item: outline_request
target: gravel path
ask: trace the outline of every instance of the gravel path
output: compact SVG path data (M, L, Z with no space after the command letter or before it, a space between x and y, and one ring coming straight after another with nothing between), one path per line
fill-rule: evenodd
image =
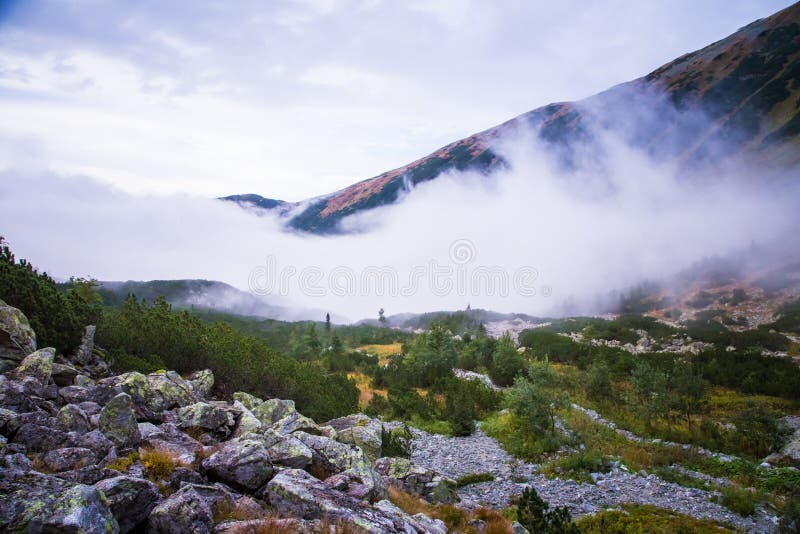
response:
M652 474L644 476L617 468L599 478L597 484L577 483L571 480L549 479L534 472L538 466L518 461L503 450L496 441L478 430L472 436L453 438L415 430L413 463L436 470L454 479L467 474L488 472L496 476L494 481L470 485L458 491L463 505L469 507L484 505L496 508L506 507L511 496L520 494L526 485L533 485L542 497L553 506L567 506L574 516L586 515L625 503L649 504L697 517L721 521L748 532L775 532L777 520L761 510L752 518L744 518L711 501L713 494L703 490L688 488L664 481Z

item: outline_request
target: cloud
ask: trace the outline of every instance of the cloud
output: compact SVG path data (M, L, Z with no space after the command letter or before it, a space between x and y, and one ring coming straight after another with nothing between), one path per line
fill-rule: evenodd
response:
M362 232L330 238L287 233L273 216L257 216L230 204L187 195L134 196L81 177L15 170L0 174L0 227L15 251L56 276L87 275L106 280L196 278L220 280L263 296L272 304L326 311L353 319L372 317L381 306L390 313L478 307L543 315L598 312L608 294L647 280L666 280L704 258L736 255L756 244L783 242L796 230L798 190L744 166L698 177L668 160L655 160L613 133L598 130L590 137L602 146L600 164L567 172L554 162L552 150L536 141L535 132L521 132L498 148L511 166L488 177L469 173L452 173L415 187L400 203L346 219L345 224Z

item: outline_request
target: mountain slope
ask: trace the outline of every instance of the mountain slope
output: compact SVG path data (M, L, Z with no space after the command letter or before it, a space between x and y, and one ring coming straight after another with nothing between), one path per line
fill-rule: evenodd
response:
M579 102L554 103L531 111L502 124L448 145L419 160L320 198L307 201L304 209L293 211L287 223L291 228L314 233L336 233L341 220L346 216L397 201L400 193L449 171L472 170L486 174L509 165L496 151L498 141L529 127L547 147L558 165L567 171L585 165L587 150L594 165L602 158L602 148L596 140L597 132L610 131L656 158L673 158L690 169L722 164L735 154L755 164L784 168L800 165L800 2L769 17L753 22L728 37L697 51L684 55L641 78L617 86ZM264 199L256 195L248 199L241 195L234 200L263 206Z

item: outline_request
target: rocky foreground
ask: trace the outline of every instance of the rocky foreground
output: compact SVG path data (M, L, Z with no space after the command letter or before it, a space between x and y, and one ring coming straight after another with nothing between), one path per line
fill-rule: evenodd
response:
M387 485L392 484L433 501L455 500L454 482L431 471L412 466L407 459L382 457L381 423L357 414L320 425L297 411L292 400L259 399L241 391L229 403L209 399L215 377L208 369L184 378L171 370L147 375L131 372L111 377L101 352L93 346L94 328L88 327L81 347L74 355L59 355L51 348L36 349L35 336L22 312L0 302L0 482L0 531L114 533L146 530L154 533L323 532L338 524L362 532L445 533L444 523L420 515L408 516L387 499Z

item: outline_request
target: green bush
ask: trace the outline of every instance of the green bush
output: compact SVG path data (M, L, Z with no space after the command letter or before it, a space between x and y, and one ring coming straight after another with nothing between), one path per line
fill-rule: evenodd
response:
M381 453L383 457L392 457L411 458L412 450L413 435L408 426L404 425L401 429L391 431L387 431L383 425L381 428L381 440L382 444Z
M753 490L745 488L740 488L733 486L726 486L721 489L721 504L733 511L742 516L749 516L754 514L760 501L758 493Z
M456 482L456 487L461 488L473 484L492 481L495 479L494 474L487 472L481 473L472 473L459 477Z
M36 335L38 347L54 346L60 353L68 354L80 345L81 337L84 327L91 324L96 324L101 313L100 298L94 289L95 284L93 280L73 279L61 289L47 273L39 273L32 264L23 259L18 261L4 240L0 235L0 298L8 304L21 310L27 317Z
M578 534L579 531L566 507L558 507L550 510L548 505L538 494L535 488L529 486L524 489L517 507L517 521L530 532L541 534Z

